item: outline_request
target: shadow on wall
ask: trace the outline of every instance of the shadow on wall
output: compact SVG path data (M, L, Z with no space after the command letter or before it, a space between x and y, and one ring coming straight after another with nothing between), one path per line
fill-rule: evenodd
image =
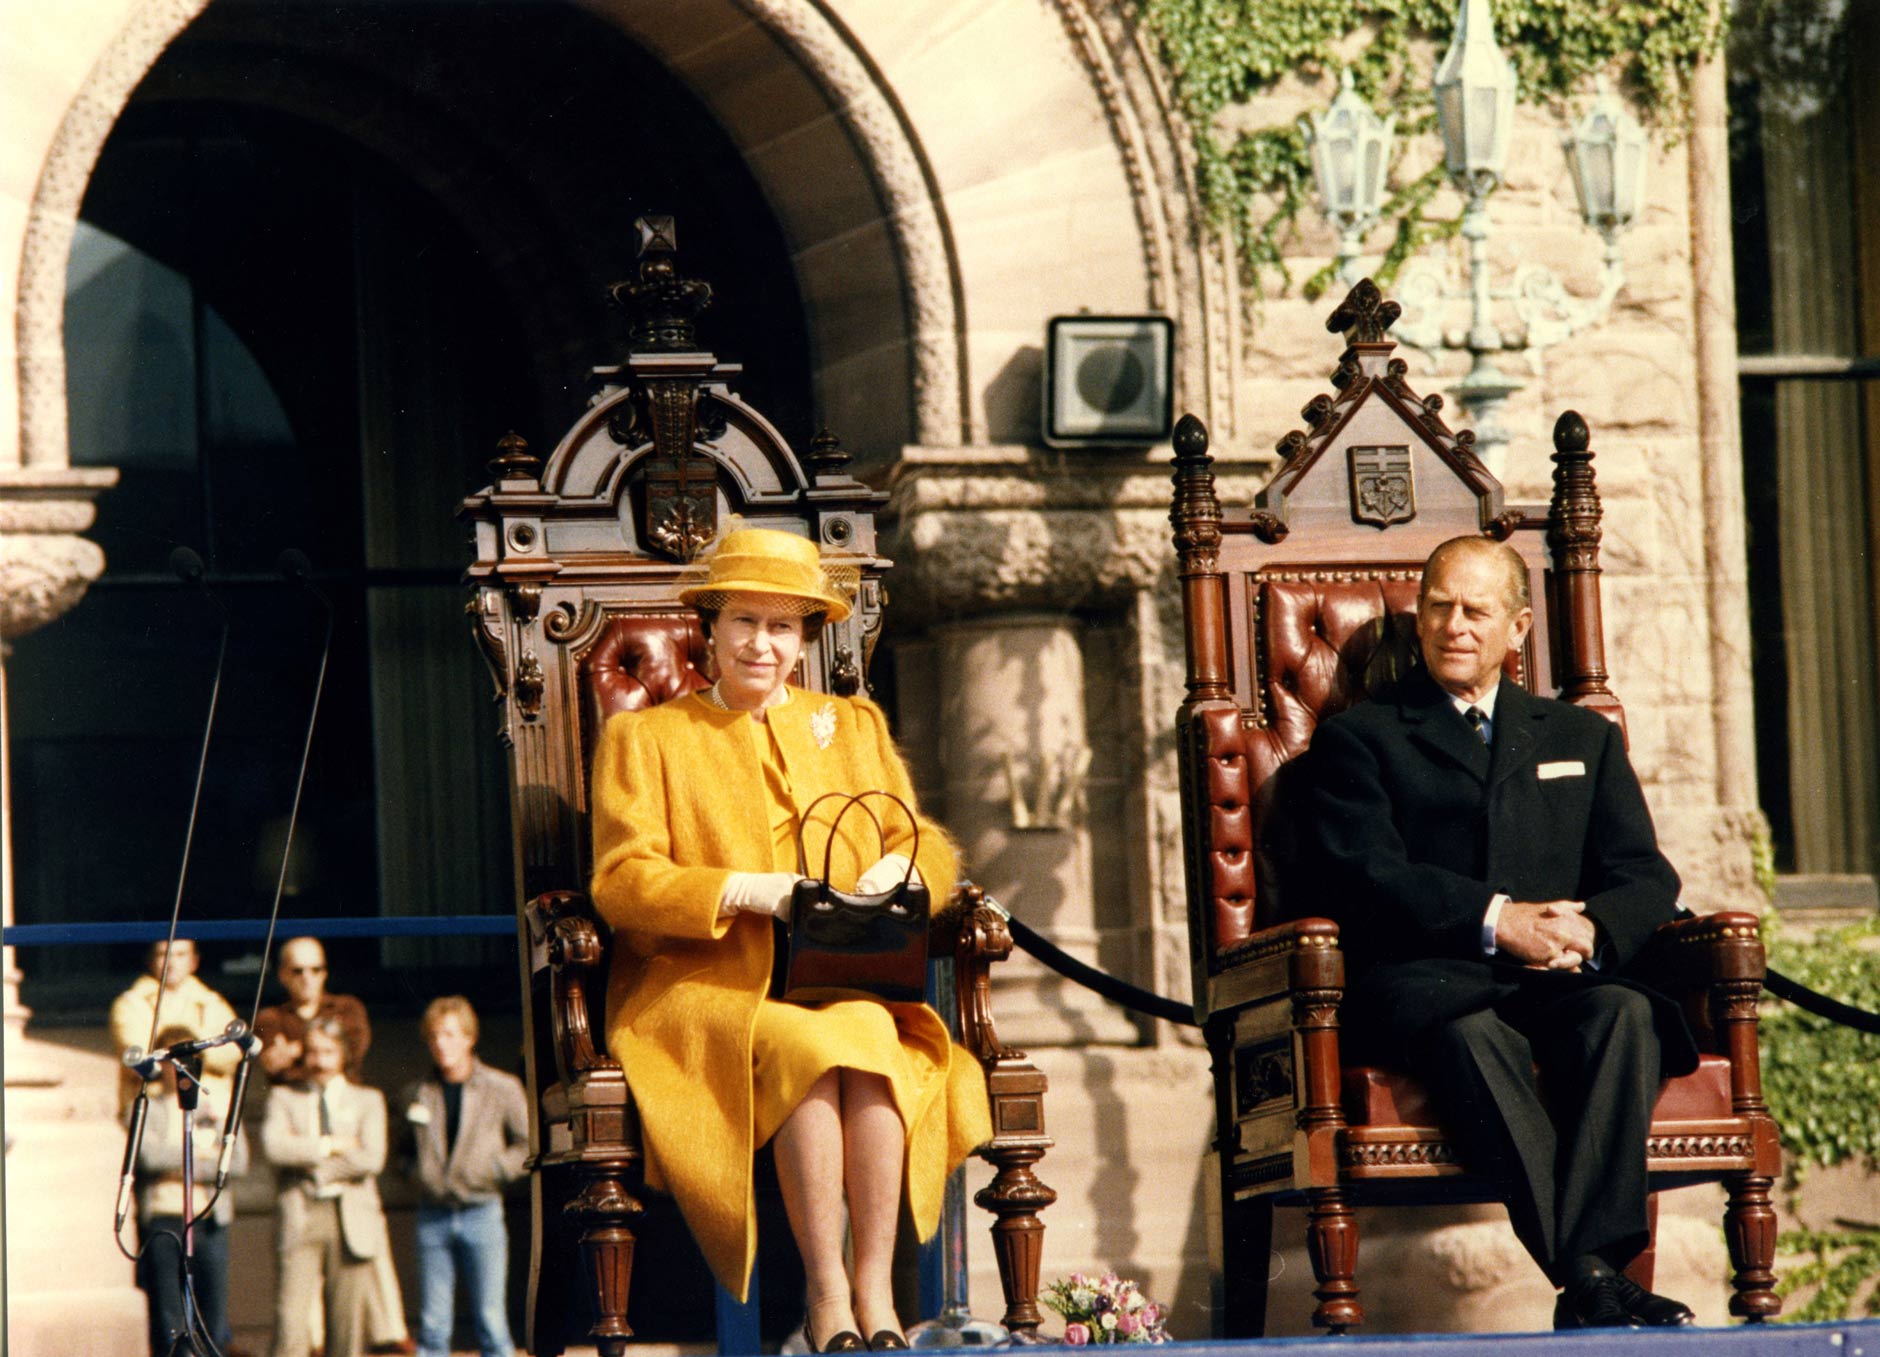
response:
M986 424L990 441L1024 443L1037 441L1042 427L1042 388L1044 356L1042 346L1020 346L986 385L984 395Z

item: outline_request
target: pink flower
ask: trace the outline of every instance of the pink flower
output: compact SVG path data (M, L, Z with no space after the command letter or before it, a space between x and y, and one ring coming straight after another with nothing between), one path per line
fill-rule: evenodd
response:
M1126 1335L1135 1333L1141 1326L1136 1316L1125 1312L1118 1317L1116 1327L1119 1332Z
M1074 1322L1066 1325L1065 1336L1066 1344L1079 1346L1089 1344L1091 1336L1089 1328L1084 1323Z

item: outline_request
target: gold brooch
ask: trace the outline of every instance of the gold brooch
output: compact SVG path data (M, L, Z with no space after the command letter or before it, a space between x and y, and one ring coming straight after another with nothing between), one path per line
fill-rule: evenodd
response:
M837 713L833 702L826 702L824 706L811 715L809 723L810 731L819 749L827 749L834 740L837 722Z

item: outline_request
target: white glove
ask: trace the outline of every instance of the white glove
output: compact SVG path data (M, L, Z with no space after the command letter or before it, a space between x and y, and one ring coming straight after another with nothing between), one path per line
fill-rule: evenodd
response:
M880 894L900 886L903 880L909 878L910 860L905 854L891 853L886 855L864 872L857 880L854 893L861 895ZM917 868L913 868L911 878L913 884L925 884Z
M720 918L742 912L768 915L788 922L795 883L802 878L795 873L783 872L754 873L733 872L728 875L722 889L719 910Z

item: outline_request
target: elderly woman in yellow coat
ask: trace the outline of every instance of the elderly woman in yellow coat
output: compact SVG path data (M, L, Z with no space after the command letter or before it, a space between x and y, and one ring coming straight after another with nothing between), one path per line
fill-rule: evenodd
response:
M946 1174L991 1133L983 1075L929 1007L859 998L809 1006L769 999L774 917L786 917L799 870L799 819L823 793L887 790L914 806L913 788L878 707L867 700L814 694L787 683L805 646L851 609L809 540L775 530L742 528L724 535L704 581L679 592L702 618L718 681L709 689L607 722L592 773L595 856L592 896L617 937L608 1000L608 1047L622 1063L641 1118L649 1182L672 1193L720 1282L745 1295L756 1247L751 1153L771 1138L789 1221L806 1266L809 1341L817 1352L906 1347L892 1299L891 1258L903 1190L922 1239L936 1227ZM866 892L887 889L914 868L938 905L949 897L958 872L954 852L939 826L922 820L917 850L912 827L890 807L881 817L886 844L862 813L843 818L831 850L831 881ZM802 837L818 868L836 799L821 806ZM853 1264L843 1264L845 1204Z

